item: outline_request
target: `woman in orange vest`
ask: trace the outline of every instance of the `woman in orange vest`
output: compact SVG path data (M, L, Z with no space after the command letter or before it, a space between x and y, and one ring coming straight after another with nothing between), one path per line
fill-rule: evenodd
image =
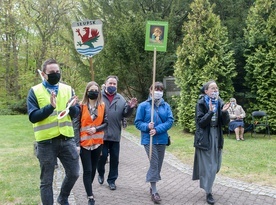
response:
M74 120L74 128L76 141L80 148L80 155L83 167L83 181L85 189L87 194L88 200L88 205L94 205L95 202L92 189L92 185L95 175L97 164L101 153L103 141L104 131L103 131L107 125L107 118L105 110L105 105L102 98L99 85L95 82L91 81L86 86L82 101L80 102L81 112L79 117Z

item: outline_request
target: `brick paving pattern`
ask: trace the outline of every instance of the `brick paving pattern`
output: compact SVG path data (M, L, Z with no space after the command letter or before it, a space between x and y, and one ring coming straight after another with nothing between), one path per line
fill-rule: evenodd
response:
M151 200L149 192L149 184L145 182L145 176L149 164L144 149L140 144L139 140L123 130L121 145L119 171L119 177L116 182L117 190L113 191L110 190L106 181L109 164L106 165L106 172L104 185L100 185L97 180L97 173L93 184L93 191L97 205L151 205L155 204ZM191 181L192 167L180 162L177 158L167 152L166 154L161 174L162 180L157 183L158 191L162 199L160 204L165 205L203 205L207 204L204 190L199 188L199 181ZM235 179L223 177L218 174L213 187L213 193L216 201L215 205L276 205L276 190L275 188L246 183ZM82 168L80 176L69 198L70 205L83 205L87 204L86 194L84 188L82 180ZM56 200L64 173L63 166L59 165L55 172L54 189L54 196Z

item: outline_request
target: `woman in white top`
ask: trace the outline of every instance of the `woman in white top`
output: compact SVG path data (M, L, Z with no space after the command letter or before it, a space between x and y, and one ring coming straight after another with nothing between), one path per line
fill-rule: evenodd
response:
M236 103L236 99L235 98L231 98L230 101L231 105L229 109L228 110L230 118L229 129L230 131L234 131L236 136L236 140L244 140L244 122L243 120L246 116L246 114L242 107Z

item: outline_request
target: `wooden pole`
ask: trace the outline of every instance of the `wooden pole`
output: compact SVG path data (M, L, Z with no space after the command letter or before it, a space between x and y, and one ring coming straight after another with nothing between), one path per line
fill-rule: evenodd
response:
M91 80L94 81L94 75L93 64L92 57L90 57L89 60L90 66L91 76Z
M153 80L151 93L152 97L151 115L151 121L153 124L154 120L153 121L154 114L154 98L153 93L155 89L155 84L156 68L156 48L154 48L154 52L153 65ZM151 160L152 154L152 141L153 136L151 134L150 139L149 155L149 160Z

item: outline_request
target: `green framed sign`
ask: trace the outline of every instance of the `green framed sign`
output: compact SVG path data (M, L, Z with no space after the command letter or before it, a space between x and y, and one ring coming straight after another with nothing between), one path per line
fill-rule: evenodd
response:
M145 46L145 50L152 51L156 48L156 51L166 52L167 46L168 28L168 22L158 21L147 21L146 28Z

